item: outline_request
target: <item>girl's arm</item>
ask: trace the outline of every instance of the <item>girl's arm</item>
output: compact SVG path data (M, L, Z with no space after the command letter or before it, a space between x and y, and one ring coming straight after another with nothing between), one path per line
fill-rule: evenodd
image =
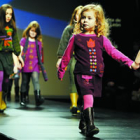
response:
M17 73L18 71L19 64L17 56L13 53L12 54L12 55L14 63L14 70L13 68L14 73Z
M129 67L132 65L133 61L126 56L121 52L115 48L112 44L109 39L104 36L103 39L103 46L108 54L109 55L114 59L119 62L123 62L123 64L127 65Z
M18 57L17 57L19 62L21 63L21 67L24 67L24 62L21 55L23 50L23 46L20 46L21 50L21 52Z
M14 33L12 41L14 48L14 53L17 57L21 52L18 36L17 33L15 31L15 35Z
M104 36L103 39L103 46L108 54L114 59L119 62L123 62L123 64L127 65L130 69L133 68L135 70L139 68L140 67L139 64L137 64L129 58L126 56L121 52L115 48L112 44L109 39Z
M58 68L61 62L62 58L63 57L59 58L58 59L56 65L57 69Z
M42 50L43 52L42 48L43 50L42 42L39 42L38 40L39 51L40 55L40 59L42 63L42 56L43 58L42 54Z
M73 38L71 38L67 47L65 51L60 64L58 68L58 77L61 81L65 73L65 69L69 63L70 60L73 54L74 48L74 36L71 37Z
M68 26L70 25L66 26L66 27L63 32L60 40L59 46L57 52L57 54L58 58L62 58L62 57L67 46L69 42L69 40L72 35L72 26Z

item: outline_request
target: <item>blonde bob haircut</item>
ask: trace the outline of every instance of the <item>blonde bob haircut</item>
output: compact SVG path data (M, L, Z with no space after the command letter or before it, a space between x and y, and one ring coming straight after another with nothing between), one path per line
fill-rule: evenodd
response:
M31 22L30 22L26 29L23 31L23 33L22 37L26 37L25 38L29 37L29 32L31 28L35 28L35 30L37 34L35 38L36 39L42 42L42 36L40 26L38 22L37 21L33 21Z
M87 4L89 5L85 5L82 9L81 14L79 16L79 20L77 24L76 26L75 24L74 34L82 33L82 31L83 33L82 28L80 24L82 15L85 11L92 10L95 12L96 23L95 30L94 29L95 34L99 37L100 35L109 36L110 31L109 30L109 26L108 19L105 18L103 9L101 5L97 4Z

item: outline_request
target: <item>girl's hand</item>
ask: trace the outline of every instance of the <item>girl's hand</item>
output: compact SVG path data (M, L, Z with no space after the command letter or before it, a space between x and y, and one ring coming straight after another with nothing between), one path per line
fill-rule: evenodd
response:
M15 74L18 72L18 67L16 66L14 66L13 71Z
M140 64L139 63L133 62L131 66L129 67L132 68L135 70L138 70L136 69L140 68Z
M56 64L57 70L59 66L62 59L63 58L59 58Z
M24 62L21 56L18 57L20 64L21 62L21 67L24 67Z
M59 80L62 81L63 81L63 79L58 77Z
M22 68L22 67L21 63L18 63L17 67L20 71Z

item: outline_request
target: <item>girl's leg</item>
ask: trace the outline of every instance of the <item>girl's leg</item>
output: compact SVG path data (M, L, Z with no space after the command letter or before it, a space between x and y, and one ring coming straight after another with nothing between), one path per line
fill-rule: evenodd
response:
M8 90L7 97L7 101L11 101L11 92L13 81L13 79L9 79Z
M3 76L3 71L0 71L0 112L3 112L2 105L3 100L2 95L2 88Z
M27 87L26 96L26 102L29 103L29 91L30 87L28 83Z
M6 108L7 106L6 105L5 98L7 94L8 90L8 85L7 87L9 80L9 76L3 73L5 72L1 71L0 72L0 82L1 80L0 85L0 101L1 99L0 104L1 104L0 107L1 105L0 110L3 112Z
M15 88L14 86L15 90L15 101L18 102L19 102L19 79L21 78L15 78L14 81Z
M31 76L32 77L32 81L34 89L35 90L40 90L39 77L39 73L37 72L33 72Z
M9 74L8 76L5 72L4 74L4 77L2 87L2 91L5 92L6 96L8 91L8 86L7 86L9 83Z
M92 137L93 135L98 133L99 131L99 129L95 127L94 122L93 106L94 100L93 95L89 94L88 95L84 95L83 98L84 103L83 114L86 124L86 128L87 126L86 131L86 136Z
M74 116L75 115L80 112L79 111L78 109L77 111L77 106L78 96L76 87L74 77L73 71L74 71L76 61L74 57L73 56L70 62L69 74L70 84L70 97L71 103L70 110Z
M85 120L83 111L87 109L88 108L89 108L93 107L93 103L94 99L93 100L93 95L89 94L90 95L84 95L83 98L83 103L84 103L82 107L81 108L81 112L79 125L79 129L80 129L82 134L86 134L87 130L87 128Z
M93 107L94 100L93 95L89 94L88 95L84 95L83 97L84 105L83 110L87 110L85 109L89 108Z
M20 103L22 106L26 106L26 99L27 85L28 85L30 81L31 73L22 73L22 77L21 88L21 92L20 90L21 95L21 99Z
M37 72L33 72L32 75L32 80L34 88L35 99L36 105L36 106L40 106L44 101L44 98L42 97L41 96L40 86L39 81L39 73Z

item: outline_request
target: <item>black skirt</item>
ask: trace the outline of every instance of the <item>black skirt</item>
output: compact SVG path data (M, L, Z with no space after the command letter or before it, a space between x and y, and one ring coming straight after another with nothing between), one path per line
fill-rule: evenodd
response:
M0 52L0 71L4 71L4 73L8 74L6 75L11 75L13 72L13 68L14 64L13 61L12 52Z
M102 93L102 77L97 76L99 75L94 75L93 74L92 79L87 80L83 78L81 74L75 74L75 82L77 89L79 95L81 96L89 94L93 95L95 97L101 97Z

